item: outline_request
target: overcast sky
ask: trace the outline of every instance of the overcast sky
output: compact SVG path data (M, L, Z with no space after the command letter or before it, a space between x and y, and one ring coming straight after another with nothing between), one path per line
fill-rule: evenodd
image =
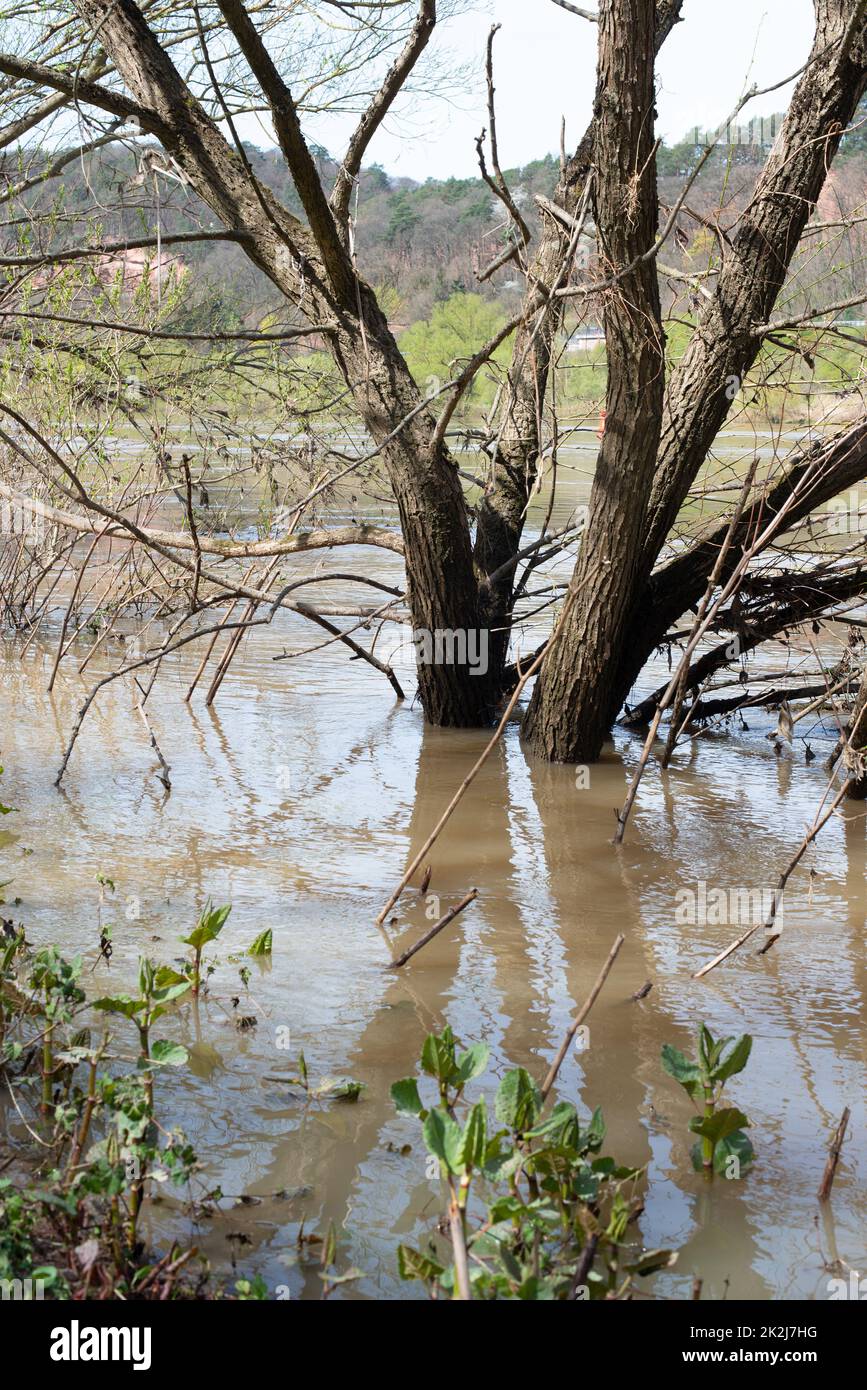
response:
M445 24L433 42L482 71L487 34L493 19L503 24L495 45L500 153L503 167L517 167L558 148L561 116L567 119L567 143L574 145L588 122L594 87L596 26L562 10L550 0L488 0L488 7ZM657 133L672 143L698 124L703 130L727 118L746 85L766 87L797 71L807 57L813 33L813 0L684 0L684 18L666 42L657 66L659 91ZM395 119L379 133L369 153L369 163L380 163L388 172L420 179L477 174L474 140L486 122L484 84L481 80L456 104L429 97L419 104L410 118ZM333 119L307 123L308 134L336 154L344 142L350 125ZM790 87L750 104L744 116L770 114L786 106ZM595 9L595 0L582 0L584 8Z

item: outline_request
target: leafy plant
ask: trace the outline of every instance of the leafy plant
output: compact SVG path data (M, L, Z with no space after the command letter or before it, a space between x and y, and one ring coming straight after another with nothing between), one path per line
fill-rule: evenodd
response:
M19 930L10 937L4 937L0 946L0 1067L5 1059L7 1023L10 1017L14 1018L28 1009L28 1001L18 986L16 962L25 950L25 939L23 930Z
M86 996L78 984L82 966L81 957L76 957L70 962L61 957L56 947L50 946L39 951L36 955L30 979L31 987L42 996L44 1019L41 1054L42 1072L42 1115L47 1116L52 1108L54 1073L54 1037L58 1025L69 1022L78 1006L84 1002Z
M571 1102L558 1102L546 1117L544 1097L529 1073L521 1067L508 1072L498 1086L492 1118L484 1098L470 1104L464 1089L488 1067L488 1047L479 1043L460 1053L450 1027L427 1037L421 1052L421 1070L436 1083L439 1104L425 1106L416 1077L395 1082L390 1091L398 1113L415 1117L447 1191L451 1262L432 1238L426 1253L403 1244L397 1248L400 1277L423 1282L433 1298L442 1293L454 1298L558 1300L624 1296L634 1277L671 1265L676 1257L669 1251L640 1252L629 1231L642 1206L637 1191L645 1170L619 1166L601 1153L606 1129L598 1108L585 1126Z
M686 1091L701 1112L690 1120L689 1129L699 1137L691 1151L693 1167L711 1178L715 1172L728 1178L739 1178L755 1159L754 1149L744 1131L751 1124L741 1109L719 1105L725 1083L745 1068L752 1049L752 1037L748 1034L715 1040L706 1025L701 1024L698 1034L697 1060L693 1061L669 1043L662 1047L662 1066Z
M38 1265L35 1244L36 1227L39 1219L40 1205L36 1195L29 1189L16 1188L8 1178L0 1178L0 1279L4 1284L21 1278L21 1271L26 1269L31 1297L36 1290L36 1296L64 1297L66 1292L65 1282L54 1266Z
M269 1297L268 1286L259 1274L252 1279L241 1279L235 1282L235 1296L238 1301L268 1301Z
M348 1077L325 1077L315 1083L311 1082L305 1055L302 1049L297 1060L297 1074L266 1074L266 1079L292 1086L300 1086L309 1100L330 1100L348 1103L355 1103L366 1088L365 1084Z
M253 941L248 949L247 954L252 957L264 957L272 955L273 935L273 930L269 928L260 933Z
M189 971L189 975L194 996L199 994L201 983L201 960L204 947L219 936L231 911L231 905L214 908L209 900L196 926L189 936L182 938L182 942L193 949L193 959Z
M135 1245L137 1223L143 1198L146 1177L154 1149L152 1129L154 1117L153 1072L155 1067L167 1065L184 1065L188 1055L185 1048L168 1040L151 1040L151 1029L156 1021L166 1013L168 1006L190 990L191 981L168 966L157 966L153 962L143 957L140 961L138 997L120 995L93 1000L93 1008L122 1015L134 1023L138 1032L140 1050L137 1064L141 1073L141 1092L144 1104L140 1113L135 1114L137 1129L121 1128L126 1142L139 1141L133 1159L133 1179L130 1205L129 1244Z
M0 1280L21 1281L26 1293L37 1287L37 1297L160 1298L197 1295L202 1283L183 1284L183 1270L196 1251L178 1252L174 1246L150 1265L137 1235L144 1194L156 1184L189 1185L198 1167L197 1156L181 1130L160 1125L155 1113L155 1077L160 1068L185 1064L188 1051L172 1040L152 1036L156 1024L193 988L188 975L146 959L139 960L138 992L86 1000L81 958L65 959L54 945L31 951L21 928L0 923L0 1071L32 1138L37 1134L24 1115L28 1104L43 1120L38 1151L20 1151L21 1166L31 1169L28 1179L0 1177ZM137 1031L138 1047L133 1069L125 1069L107 1028L95 1046L89 1028L80 1026L79 1016L87 1007L126 1018ZM229 910L208 907L195 961L198 970L202 945L218 932ZM98 875L101 896L115 887L105 875ZM109 930L100 922L102 954Z

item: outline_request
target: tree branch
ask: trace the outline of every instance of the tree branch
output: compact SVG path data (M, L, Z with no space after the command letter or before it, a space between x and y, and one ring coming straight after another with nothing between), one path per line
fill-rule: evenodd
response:
M597 24L599 17L597 13L591 12L579 7L571 2L571 0L553 0L553 2L561 8L584 19Z
M361 168L362 161L371 140L402 89L429 41L436 23L436 0L420 0L419 12L405 46L386 75L382 86L362 116L349 144L336 178L330 201L330 205L339 225L344 226L348 217L349 203L354 182Z
M155 111L107 87L83 77L6 53L0 53L0 71L10 76L54 89L67 99L94 106L122 119L135 121L143 128L162 140L168 129ZM43 114L48 114L55 108L46 102Z
M270 107L279 144L297 189L333 289L345 307L355 306L356 283L351 261L340 238L334 216L325 195L315 163L302 133L294 101L241 0L218 0L219 7Z

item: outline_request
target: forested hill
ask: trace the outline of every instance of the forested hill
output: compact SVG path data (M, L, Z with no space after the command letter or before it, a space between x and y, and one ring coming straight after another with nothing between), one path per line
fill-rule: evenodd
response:
M504 209L480 178L429 180L391 177L376 166L365 169L360 179L356 209L356 245L361 270L378 291L391 321L398 331L429 318L435 307L459 292L474 292L505 313L515 307L521 288L514 265L507 265L483 285L477 275L502 249L508 228ZM11 251L17 240L53 248L80 238L86 220L88 239L110 241L153 234L157 222L163 234L217 226L212 215L170 170L157 172L155 152L141 144L114 144L68 164L59 178L48 179L27 195L28 206L50 217L36 226L7 226L2 239ZM192 271L175 318L184 331L234 328L257 321L274 306L274 289L237 246L225 241L184 246L180 259ZM749 199L768 147L744 142L718 146L690 193L689 207L725 227ZM867 181L867 100L860 111L865 123L847 138L832 173L834 202L849 212L861 202ZM549 155L505 174L514 197L532 230L540 217L536 196L551 197L559 174L559 158ZM703 150L694 138L659 149L659 198L664 205L673 203ZM286 205L300 215L300 204L279 151L244 147L255 177L271 187ZM666 262L690 270L696 243L709 235L694 218L666 251ZM7 156L2 173L10 183L38 172L52 156L26 152ZM327 186L337 165L324 150L314 150ZM93 221L94 202L104 210L99 225Z

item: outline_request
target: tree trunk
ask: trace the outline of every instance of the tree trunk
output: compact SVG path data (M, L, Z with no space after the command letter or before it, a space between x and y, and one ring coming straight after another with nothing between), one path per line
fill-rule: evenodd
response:
M519 551L529 503L537 480L542 447L542 424L556 339L562 325L565 300L552 300L541 309L534 309L540 287L549 294L556 285L565 283L571 266L566 260L570 237L567 229L552 217L544 220L540 241L532 261L524 301L525 319L516 331L507 382L501 406L491 425L496 448L478 510L474 558L480 581L484 611L491 627L492 668L495 685L501 684L511 636L511 614L516 568L514 557ZM562 172L552 200L572 219L579 215L593 158L596 124L594 118ZM656 54L678 21L684 0L657 0L654 50Z
M200 197L239 238L246 252L291 302L299 305L312 321L330 323L329 346L364 423L382 455L398 507L405 545L409 605L414 632L428 636L424 649L446 657L419 664L420 695L427 719L436 725L473 726L490 722L492 711L490 672L481 661L454 660L464 650L487 651L488 633L482 626L467 514L458 472L445 447L432 445L435 426L371 289L356 275L300 131L291 98L241 4L224 0L223 10L271 104L280 143L308 217L310 230L297 220L254 177L241 152L231 147L190 91L132 0L78 0L79 11L94 27L129 90L145 110L144 126L156 135Z
M524 727L532 745L543 755L566 761L593 761L649 655L665 635L679 602L672 585L666 591L671 606L654 607L651 574L681 507L730 408L732 396L755 361L765 336L760 327L767 322L844 131L867 85L867 29L863 0L815 0L817 23L813 49L777 141L719 275L717 289L668 388L650 494L640 486L646 472L639 463L636 488L622 487L622 479L631 479L645 441L628 422L622 435L623 457L612 469L619 505L604 491L591 515L572 585L580 590L559 640L542 669ZM694 584L706 582L716 555L712 546L700 557L691 555L693 587L683 586L680 614L694 601ZM608 139L598 134L595 159L601 177L614 154ZM598 468L602 466L616 405L609 399L608 425ZM623 532L610 543L607 527L623 521ZM645 398L636 407L648 418Z
M607 421L590 498L588 523L571 583L562 630L544 665L525 720L524 731L535 751L558 762L594 760L610 727L612 687L620 654L619 640L635 598L645 510L650 493L659 436L664 386L664 346L657 275L654 261L637 259L653 247L658 215L654 145L654 13L653 0L609 0L599 11L599 82L596 101L596 222L605 275L622 277L605 296L604 319L608 358Z
M852 778L848 793L849 800L867 801L867 667L865 667L853 710L849 727L850 750L845 755Z

